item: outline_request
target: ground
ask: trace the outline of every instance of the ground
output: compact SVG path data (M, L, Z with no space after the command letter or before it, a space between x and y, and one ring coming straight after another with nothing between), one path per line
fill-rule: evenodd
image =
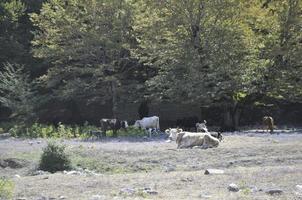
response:
M218 148L206 149L177 149L174 142L168 143L163 139L158 138L153 140L127 138L117 139L109 139L101 141L59 140L67 146L67 152L70 156L75 169L74 174L59 172L52 174L43 173L35 175L42 150L48 142L42 139L24 139L4 138L0 139L0 164L5 160L16 161L9 165L0 167L0 175L11 179L15 183L14 199L22 198L27 199L112 199L211 199L215 200L252 199L280 199L289 200L302 199L302 193L296 190L296 185L302 185L302 131L280 131L275 135L254 131L241 132L225 134L224 139ZM224 170L224 174L210 175L205 175L204 170L210 168ZM240 188L239 192L228 192L228 185L234 182ZM284 192L280 195L270 195L265 192L270 189L280 189ZM85 172L85 168L91 170Z

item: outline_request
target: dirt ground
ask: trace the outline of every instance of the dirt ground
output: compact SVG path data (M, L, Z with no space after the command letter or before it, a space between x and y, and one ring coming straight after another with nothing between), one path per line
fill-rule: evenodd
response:
M250 130L236 133L227 133L218 148L208 149L176 149L175 142L168 143L163 139L113 139L95 141L65 140L59 140L66 145L66 149L71 158L75 171L50 174L41 172L37 173L37 167L42 150L48 142L42 139L36 139L32 140L26 139L4 138L0 139L0 172L0 176L4 176L12 180L15 184L14 199L76 199L109 199L201 199L225 200L242 199L256 199L263 200L278 199L291 200L302 199L302 191L298 191L295 185L302 185L302 131L289 131L279 130L277 134L269 134ZM224 170L224 174L205 175L204 171L209 168ZM233 182L240 188L239 192L230 192L227 187ZM283 194L275 195L266 194L269 189L281 189ZM3 162L13 160L6 167Z

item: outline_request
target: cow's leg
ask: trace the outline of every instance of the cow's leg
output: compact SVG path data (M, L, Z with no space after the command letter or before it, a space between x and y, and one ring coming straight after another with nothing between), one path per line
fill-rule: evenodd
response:
M113 129L113 137L117 137L117 129Z

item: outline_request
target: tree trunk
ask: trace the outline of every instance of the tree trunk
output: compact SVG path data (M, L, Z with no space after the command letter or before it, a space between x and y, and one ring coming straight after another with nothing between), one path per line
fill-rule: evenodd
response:
M118 107L117 102L117 92L116 90L117 84L115 80L112 80L111 82L111 86L112 102L112 115L114 119L117 119L117 105ZM117 137L117 133L115 129L113 131L113 137Z
M223 121L222 130L225 131L233 131L238 130L240 118L241 110L240 108L239 110L238 103L234 103L236 104L233 106L224 106Z
M112 116L115 120L117 116L117 96L116 85L117 85L115 80L111 81L111 87L112 103Z

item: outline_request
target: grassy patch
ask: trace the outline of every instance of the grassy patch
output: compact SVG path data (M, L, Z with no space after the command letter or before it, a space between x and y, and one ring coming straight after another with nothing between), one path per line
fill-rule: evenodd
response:
M0 199L12 199L13 196L14 184L13 182L5 178L1 178L0 176Z

